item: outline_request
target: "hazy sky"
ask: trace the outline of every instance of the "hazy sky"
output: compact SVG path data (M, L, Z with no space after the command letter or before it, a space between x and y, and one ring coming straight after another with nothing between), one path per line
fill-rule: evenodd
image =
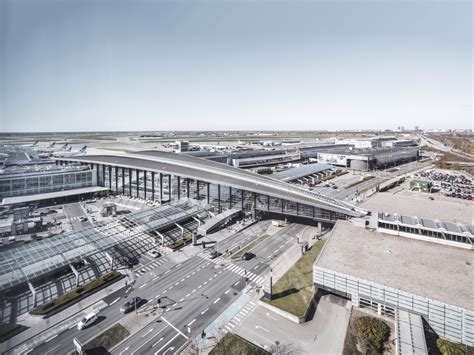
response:
M473 128L472 85L472 1L225 1L211 1L19 0L0 0L0 131L155 130L286 129L290 130L395 128L402 125L408 128L418 125L423 128Z

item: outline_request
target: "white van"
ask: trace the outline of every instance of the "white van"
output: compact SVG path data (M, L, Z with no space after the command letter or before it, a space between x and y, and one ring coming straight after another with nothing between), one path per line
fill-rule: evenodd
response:
M77 325L77 328L78 330L82 330L91 325L95 322L97 321L97 314L95 313L89 313L83 318L81 320Z

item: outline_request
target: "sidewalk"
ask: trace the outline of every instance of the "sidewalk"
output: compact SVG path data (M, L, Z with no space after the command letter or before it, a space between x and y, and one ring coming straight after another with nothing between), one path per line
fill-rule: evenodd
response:
M33 347L33 345L43 341L61 332L69 327L72 323L77 324L78 320L82 317L87 310L99 311L108 305L101 299L125 287L125 283L128 278L126 277L97 292L74 304L62 311L48 318L44 319L39 316L32 316L28 312L18 317L17 322L19 324L28 327L26 330L7 340L1 344L0 352L3 353L13 348L21 346L21 349L27 349Z

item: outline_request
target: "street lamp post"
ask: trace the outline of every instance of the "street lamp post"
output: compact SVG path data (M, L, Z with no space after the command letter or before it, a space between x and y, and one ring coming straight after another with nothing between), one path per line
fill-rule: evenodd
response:
M153 301L153 308L155 308L155 287L156 275L154 273L150 272L150 276L153 277L152 281L153 289L152 293Z

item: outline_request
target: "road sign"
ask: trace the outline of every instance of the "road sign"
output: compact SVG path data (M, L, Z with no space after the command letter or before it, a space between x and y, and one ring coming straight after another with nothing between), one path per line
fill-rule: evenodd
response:
M75 348L75 350L79 355L83 355L84 353L83 347L79 340L78 339L74 337L73 339L73 343Z

